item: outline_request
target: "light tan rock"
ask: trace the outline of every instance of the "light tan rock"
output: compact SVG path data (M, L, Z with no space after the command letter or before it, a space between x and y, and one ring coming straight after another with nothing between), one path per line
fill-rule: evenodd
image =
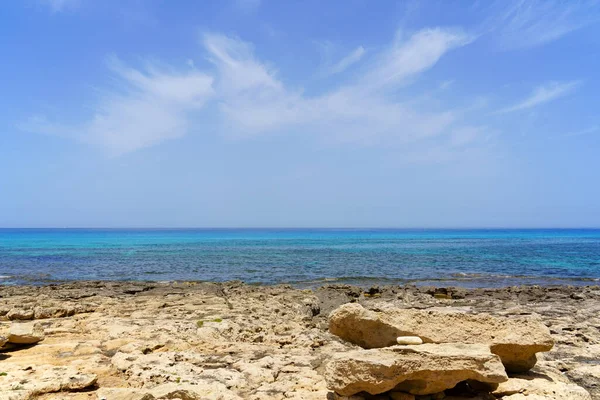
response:
M25 310L17 308L14 308L9 311L6 316L9 320L30 320L34 319L34 311L32 310Z
M48 393L75 391L87 388L94 385L97 379L96 374L84 374L71 367L62 367L50 365L39 365L31 369L25 368L11 370L4 379L0 380L0 398L4 399L3 394L12 395L12 399L27 399Z
M32 322L26 323L18 323L14 322L11 326L9 331L8 342L16 344L33 344L37 343L41 341L45 338L44 330L41 324Z
M122 388L101 388L96 391L96 396L98 400L154 400L155 398L153 395L142 389Z
M508 379L498 356L492 354L487 346L478 344L424 344L412 346L394 346L386 348L365 350L357 350L335 354L325 369L325 378L330 389L341 395L350 396L364 391L370 394L379 394L393 389L419 395L437 393L454 386L461 381L472 380L489 384L493 386Z
M535 318L501 318L483 314L469 314L461 312L445 312L429 310L401 309L386 305L381 305L381 311L377 312L368 310L356 303L350 303L342 306L332 312L329 318L329 332L364 348L380 348L395 344L398 336L418 336L426 343L480 343L489 345L492 353L499 355L507 370L513 372L520 372L530 370L537 361L535 353L550 350L553 346L554 342L547 327Z
M402 345L416 345L423 344L423 340L419 337L417 336L398 336L396 340L397 344Z
M176 384L172 383L161 385L151 390L150 392L156 399L175 399L198 400L239 400L243 399L230 390L224 385L218 382L201 382L198 384Z
M550 399L591 400L591 396L586 390L579 386L569 382L562 382L554 380L544 374L539 377L535 376L512 377L507 381L499 384L498 388L493 391L493 394L504 399L519 399L519 394L524 396L528 399L532 396L539 396L545 399Z
M4 346L8 341L8 339L6 337L2 336L0 336L0 347Z

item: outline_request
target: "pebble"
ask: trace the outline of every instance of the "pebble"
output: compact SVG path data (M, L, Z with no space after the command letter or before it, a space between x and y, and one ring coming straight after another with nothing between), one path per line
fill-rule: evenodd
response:
M400 345L418 345L423 344L423 342L421 338L417 336L399 336L401 337L397 337L397 343Z

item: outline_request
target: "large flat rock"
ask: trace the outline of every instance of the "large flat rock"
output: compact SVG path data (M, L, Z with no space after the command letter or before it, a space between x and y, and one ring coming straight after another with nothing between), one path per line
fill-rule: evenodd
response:
M79 391L93 386L97 380L96 374L85 374L72 367L43 364L30 368L13 368L9 370L0 382L0 399L23 400L34 398L49 393ZM64 398L64 396L56 397L57 398Z
M362 392L366 392L373 395L383 393L393 389L419 395L437 393L453 387L461 381L470 380L489 384L491 389L508 379L499 357L491 353L488 346L476 344L424 344L422 345L398 345L381 349L356 350L336 354L326 366L325 377L329 388L340 395L349 396Z
M32 322L23 323L17 322L13 322L10 328L8 339L8 343L19 344L34 344L44 339L45 337L44 329L41 324Z
M367 349L387 347L395 344L398 336L418 336L426 343L465 343L472 344L479 343L489 345L492 352L500 357L507 370L511 372L523 372L532 368L536 362L536 353L551 350L554 342L547 327L537 319L530 317L501 318L483 314L474 314L428 310L404 309L383 305L380 311L371 311L354 302L342 306L332 312L329 318L329 331L345 340Z

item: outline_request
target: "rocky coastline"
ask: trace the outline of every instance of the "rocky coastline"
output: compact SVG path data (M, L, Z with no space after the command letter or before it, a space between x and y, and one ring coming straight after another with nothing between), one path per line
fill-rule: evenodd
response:
M405 286L361 287L335 284L314 289L297 289L290 286L256 286L235 282L217 283L195 282L98 282L94 281L38 286L0 286L0 400L43 399L78 399L133 400L171 399L444 399L600 399L600 286L523 286L494 289L475 289ZM513 345L526 345L534 350L515 362ZM380 385L389 371L392 378L388 386ZM348 373L354 364L360 373ZM422 382L420 388L405 382ZM404 373L410 380L396 379ZM406 339L395 342L395 334ZM530 360L534 352L538 362Z

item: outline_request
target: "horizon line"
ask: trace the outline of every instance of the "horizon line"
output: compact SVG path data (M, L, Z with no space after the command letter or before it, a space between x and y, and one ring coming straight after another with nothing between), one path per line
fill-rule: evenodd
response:
M50 226L46 227L42 226L36 227L4 227L0 226L0 229L54 229L58 230L77 229L118 230L140 230L144 229L151 230L278 230L378 230L573 230L577 229L586 230L600 230L600 227L592 226L556 226L538 227L524 226L520 227L516 226L490 226L472 227L467 226L461 227L401 227L367 226L343 227L335 226L327 227L309 226L305 227L297 226L227 226L220 227L203 226L118 226L114 227L108 226L80 226L62 227Z

